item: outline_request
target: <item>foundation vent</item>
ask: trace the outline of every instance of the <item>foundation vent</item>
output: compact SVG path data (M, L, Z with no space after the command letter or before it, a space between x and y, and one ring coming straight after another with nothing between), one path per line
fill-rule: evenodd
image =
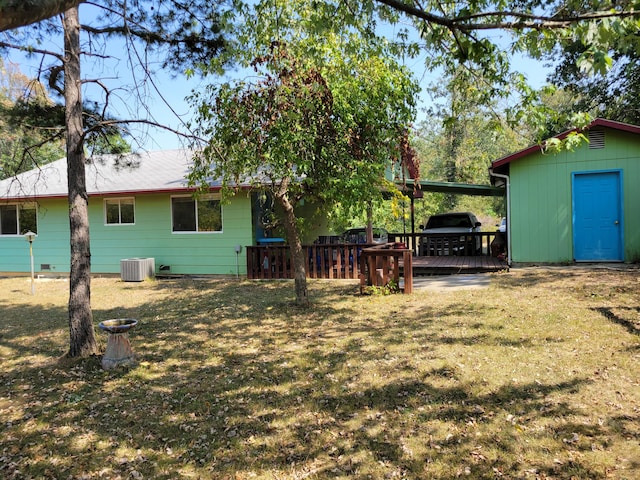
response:
M601 149L605 148L605 129L596 129L594 130L588 130L589 149Z

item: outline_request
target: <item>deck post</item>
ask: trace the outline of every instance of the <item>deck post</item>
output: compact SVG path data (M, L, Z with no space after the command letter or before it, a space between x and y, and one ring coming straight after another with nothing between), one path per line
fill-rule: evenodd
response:
M404 294L411 294L413 291L413 278L412 251L408 250L403 253L403 265L404 287Z

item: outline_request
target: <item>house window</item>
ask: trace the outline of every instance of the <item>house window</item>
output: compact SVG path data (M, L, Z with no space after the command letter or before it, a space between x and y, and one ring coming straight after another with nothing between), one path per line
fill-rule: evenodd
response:
M105 199L104 203L105 207L105 224L110 225L135 224L135 203L133 198L116 198L114 199Z
M201 197L197 200L190 196L183 197L172 197L172 232L222 232L222 212L220 200L212 196L205 196Z
M0 235L22 235L29 231L37 233L37 212L35 204L10 204L0 206Z

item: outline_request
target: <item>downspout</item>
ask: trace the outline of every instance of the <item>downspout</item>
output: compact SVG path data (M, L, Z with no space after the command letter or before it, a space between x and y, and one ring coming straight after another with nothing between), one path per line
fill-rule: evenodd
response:
M510 177L507 175L495 173L490 167L489 171L490 175L494 177L504 179L506 187L507 219L506 229L507 237L507 264L511 266L511 225L511 216L510 209L511 211L510 203L511 205L510 196Z

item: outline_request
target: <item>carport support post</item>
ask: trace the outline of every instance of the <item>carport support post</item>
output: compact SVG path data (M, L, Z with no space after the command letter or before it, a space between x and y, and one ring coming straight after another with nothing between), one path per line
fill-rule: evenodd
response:
M495 173L491 168L489 170L490 175L499 178L503 179L505 181L506 197L506 214L507 221L506 225L507 243L507 264L511 267L511 228L510 197L510 177L507 175Z
M414 200L414 195L412 195L410 201L410 207L411 227L411 233L414 234L415 232L415 219Z

